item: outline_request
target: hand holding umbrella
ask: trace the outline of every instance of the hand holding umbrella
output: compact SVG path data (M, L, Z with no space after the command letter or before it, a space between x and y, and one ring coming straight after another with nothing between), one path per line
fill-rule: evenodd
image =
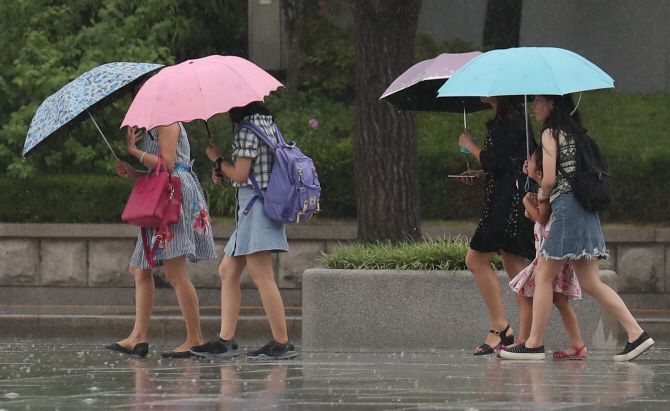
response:
M133 169L128 163L116 158L116 165L117 175L127 178L132 178L137 179L141 176L138 171ZM132 149L136 149L136 144L143 139L144 135L143 131L139 130L135 127L128 127L126 135L126 140L129 153Z

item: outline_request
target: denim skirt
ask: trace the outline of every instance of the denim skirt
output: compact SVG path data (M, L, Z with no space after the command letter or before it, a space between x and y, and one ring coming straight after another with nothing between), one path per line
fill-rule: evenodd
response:
M547 258L560 260L567 258L572 259L591 258L604 259L609 258L609 252L606 248L602 232L599 218L597 213L587 211L581 206L572 193L562 194L551 203L552 215L552 222L551 229L538 254Z
M243 214L245 209L256 193L252 186L245 186L237 188L236 225L236 229L232 235L224 250L226 255L233 256L249 255L259 251L284 252L288 251L288 245L285 232L285 224L276 221L268 217L263 208L263 204L260 200L256 200L251 209L247 215ZM264 195L266 191L264 188L262 191Z

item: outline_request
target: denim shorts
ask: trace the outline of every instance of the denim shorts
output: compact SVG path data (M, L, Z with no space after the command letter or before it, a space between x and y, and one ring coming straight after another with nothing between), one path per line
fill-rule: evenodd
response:
M571 192L562 194L551 203L552 215L552 222L551 229L538 254L547 258L560 260L566 258L575 259L588 258L607 259L610 252L606 249L599 218L597 213L586 211L578 202Z
M288 245L285 230L285 225L276 221L271 219L264 211L262 202L257 200L247 215L243 214L244 210L256 193L253 188L249 186L244 186L237 189L236 230L232 235L224 250L225 254L233 256L249 255L259 251L284 252L288 251ZM261 191L265 193L265 188Z

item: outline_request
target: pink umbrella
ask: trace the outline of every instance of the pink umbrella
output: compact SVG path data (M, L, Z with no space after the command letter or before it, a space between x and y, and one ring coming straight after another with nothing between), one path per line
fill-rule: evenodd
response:
M140 90L130 106L121 126L135 126L148 129L163 125L169 125L179 121L188 122L197 119L207 120L215 114L226 112L234 107L242 107L254 101L263 101L266 96L283 85L273 77L255 64L241 57L212 55L204 58L189 60L162 70L146 82Z

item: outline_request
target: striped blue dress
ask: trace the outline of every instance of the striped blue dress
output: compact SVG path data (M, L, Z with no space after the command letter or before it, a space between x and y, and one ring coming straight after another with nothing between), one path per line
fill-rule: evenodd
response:
M204 194L196 174L191 170L190 147L184 126L179 122L181 132L178 138L176 161L172 175L180 178L182 187L182 204L179 222L170 226L174 235L170 241L166 242L165 249L160 249L154 260L157 265L162 265L162 261L182 256L186 256L191 262L217 259L211 228L209 213ZM151 154L159 155L160 151L157 137L159 129L155 128L145 133L141 149ZM130 265L136 267L146 269L150 268L145 256L142 237L140 232ZM150 241L149 250L153 247L153 234L151 229L147 229L147 237Z

